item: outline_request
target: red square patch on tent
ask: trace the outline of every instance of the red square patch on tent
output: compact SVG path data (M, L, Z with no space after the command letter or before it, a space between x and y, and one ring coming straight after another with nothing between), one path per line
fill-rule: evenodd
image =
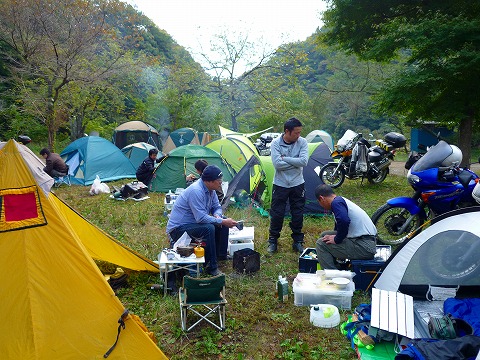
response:
M2 190L0 192L0 231L7 231L46 224L46 219L45 219L40 205L38 193L36 186L26 188Z
M3 198L5 209L5 222L15 221L19 221L38 217L36 198L34 192L23 194L17 194L5 195Z

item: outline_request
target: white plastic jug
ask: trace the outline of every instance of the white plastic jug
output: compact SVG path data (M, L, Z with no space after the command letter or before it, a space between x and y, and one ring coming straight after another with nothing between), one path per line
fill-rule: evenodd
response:
M310 321L313 325L324 328L331 328L339 325L340 321L340 317L338 309L336 306L328 304L318 304L316 305L311 305L310 314Z

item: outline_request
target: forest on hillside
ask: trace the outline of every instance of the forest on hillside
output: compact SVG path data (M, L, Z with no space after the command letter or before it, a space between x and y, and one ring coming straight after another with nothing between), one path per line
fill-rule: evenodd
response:
M140 120L166 132L183 127L189 127L218 134L218 125L245 132L253 132L273 126L275 131L281 131L283 122L292 115L304 122L305 134L314 129L324 129L338 139L347 128L379 137L390 130L409 134L409 127L423 121L435 121L456 129L463 119L455 111L444 112L445 117L415 101L415 94L408 98L409 85L398 81L419 68L420 58L412 58L416 48L407 43L398 45L401 50L385 47L374 56L363 51L370 46L354 47L366 38L341 32L339 23L351 21L355 11L334 5L325 15L326 25L304 41L282 45L273 51L266 51L244 38L219 34L212 40L225 61L211 61L207 69L199 65L186 50L174 42L171 36L131 6L118 0L84 0L73 2L54 2L50 0L1 0L0 8L0 141L25 134L54 148L58 142L72 141L94 131L109 140L115 127L127 121ZM465 97L473 114L471 145L478 145L478 102ZM254 52L262 55L247 65L240 76L234 75L242 60ZM476 22L465 15L465 30ZM478 39L469 54L478 54ZM472 4L472 15L478 10ZM421 92L427 90L417 83ZM362 12L374 11L366 8Z

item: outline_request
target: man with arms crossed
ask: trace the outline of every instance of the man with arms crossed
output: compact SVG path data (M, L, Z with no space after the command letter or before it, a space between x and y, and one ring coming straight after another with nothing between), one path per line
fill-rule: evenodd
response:
M284 125L284 133L280 136L274 139L271 144L271 157L275 172L273 183L272 200L270 212L271 218L267 251L272 254L277 251L278 239L282 230L287 200L289 203L291 216L291 220L289 224L292 232L291 236L293 240L292 247L293 251L302 253L303 249L304 235L302 231L303 225L303 214L305 202L305 190L303 174L303 168L307 165L308 159L308 148L307 141L301 136L302 124L299 120L293 117L286 121Z

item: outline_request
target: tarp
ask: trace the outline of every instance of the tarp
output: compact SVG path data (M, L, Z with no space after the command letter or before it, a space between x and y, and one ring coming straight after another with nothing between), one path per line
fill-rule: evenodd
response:
M251 133L243 133L235 131L219 126L220 134L223 137L234 135L238 135L250 138L251 137L273 129L273 127L270 127L266 129L257 132Z
M131 178L136 178L136 170L134 166L126 156L115 145L103 138L95 136L88 136L76 140L70 144L62 151L60 155L69 166L69 172L71 174L71 180L72 184L91 185L98 174L102 182Z
M128 145L121 149L122 153L130 160L136 169L137 169L146 157L148 157L149 150L156 148L156 147L147 143L143 142L140 142ZM159 151L158 158L162 155Z
M0 151L0 240L2 284L0 288L1 307L0 312L0 352L3 359L100 359L115 342L119 325L118 321L125 309L94 262L74 229L46 194L42 191L22 157L14 141L10 140ZM142 324L131 315L127 315L118 342L108 359L167 359L162 352L142 328Z
M130 121L120 125L114 130L112 138L112 142L120 149L121 149L130 144L140 142L144 142L156 147L161 150L162 145L160 140L158 131L152 126L148 124L141 121Z
M209 165L216 165L223 171L223 181L229 182L233 177L233 172L231 169L217 152L204 146L190 144L176 148L166 155L156 168L154 172L153 178L149 186L149 191L154 191L167 193L169 191L175 192L176 188L186 188L186 175L191 173L196 174L194 165L197 160L203 159L207 161Z

